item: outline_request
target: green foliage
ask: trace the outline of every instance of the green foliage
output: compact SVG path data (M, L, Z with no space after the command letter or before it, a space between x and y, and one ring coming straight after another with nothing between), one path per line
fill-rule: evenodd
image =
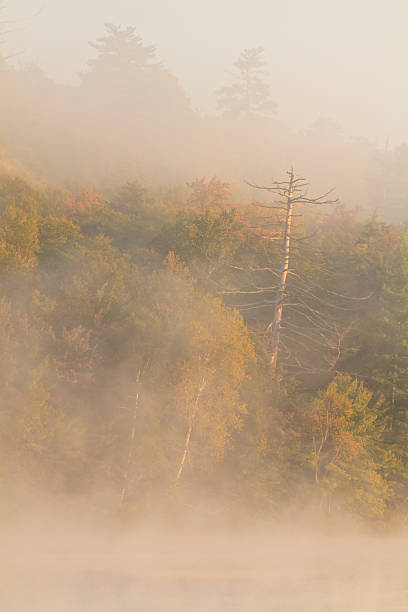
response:
M339 208L330 215L298 221L306 234L314 223L318 229L313 245L306 243L297 256L289 284L291 295L310 309L288 311L284 338L289 353L275 379L271 382L264 331L265 308L274 296L273 286L263 294L263 302L254 305L253 293L270 277L279 260L279 247L267 227L261 229L253 209L227 207L228 185L218 179L193 181L191 199L185 206L167 208L136 181L107 196L86 190L76 195L60 191L35 191L19 179L0 179L0 347L1 488L6 498L20 484L50 488L55 491L84 492L106 511L125 510L133 515L150 509L161 499L191 500L198 489L202 494L218 492L228 507L246 508L251 514L273 516L311 506L329 514L347 512L373 523L404 514L407 480L407 322L408 250L405 233L373 220L360 222L355 214ZM320 322L311 332L305 322ZM338 297L343 293L351 297L346 303Z
M235 210L216 213L208 209L201 213L189 212L179 214L173 227L166 227L163 231L163 241L160 236L158 241L164 248L176 252L185 262L192 263L199 261L218 261L233 253L237 247L239 238L238 232L240 228L239 220ZM163 244L165 237L167 237L167 244Z
M195 180L187 185L192 191L190 202L192 206L204 209L209 207L212 208L216 207L221 208L224 206L231 196L231 189L230 185L214 176L210 180L206 182L204 177Z
M369 518L379 518L384 514L391 491L383 474L388 464L393 461L392 455L382 446L383 436L386 426L383 402L373 400L373 394L360 382L349 377L339 376L328 385L312 402L307 432L306 443L310 447L309 460L319 495L330 510L334 510L344 507L351 512Z

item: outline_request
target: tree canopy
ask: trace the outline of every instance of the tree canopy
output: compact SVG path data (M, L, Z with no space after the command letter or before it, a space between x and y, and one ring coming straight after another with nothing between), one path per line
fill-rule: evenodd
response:
M307 233L314 227L313 239L299 244L294 261L295 284L287 290L292 304L298 295L298 308L284 313L285 332L276 374L270 375L264 310L274 290L261 294L263 269L278 270L281 250L266 229L263 209L230 202L230 185L218 179L191 181L191 195L176 206L160 199L137 181L109 192L34 189L21 178L0 177L0 322L1 488L12 509L14 488L23 484L87 497L92 504L101 505L100 489L104 489L104 512L144 513L170 497L173 504L191 504L200 496L217 494L227 511L277 517L291 508L311 507L328 516L344 512L376 525L404 517L408 482L405 287L407 263L406 230L356 216L341 206L297 219L298 230ZM348 297L334 308L325 303L342 294Z

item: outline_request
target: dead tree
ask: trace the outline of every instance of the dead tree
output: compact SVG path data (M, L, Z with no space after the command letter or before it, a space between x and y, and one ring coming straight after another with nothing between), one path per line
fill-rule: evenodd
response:
M276 370L279 351L283 312L287 286L287 282L291 258L293 234L293 221L297 208L301 206L318 206L326 204L333 204L338 201L327 199L332 190L318 197L312 198L308 196L308 182L303 177L296 177L292 167L288 172L288 180L279 182L274 181L270 187L247 182L248 185L256 189L266 191L274 196L274 202L270 204L256 203L257 206L278 211L284 212L283 233L280 257L280 267L277 273L277 281L271 319L266 329L266 334L269 338L270 367L272 372Z
M310 386L312 376L317 383L340 371L345 359L356 351L355 339L356 313L371 296L358 297L359 287L349 288L344 294L337 290L343 279L348 287L348 271L344 270L343 278L332 262L327 269L322 260L320 225L323 229L328 218L320 214L308 219L307 207L311 210L331 204L337 204L339 200L330 198L331 190L317 197L309 197L307 180L297 176L290 168L287 180L273 183L268 186L246 182L251 187L271 195L273 202L262 201L253 203L256 213L247 217L247 247L235 260L227 264L228 276L217 284L218 292L233 307L239 310L247 322L266 342L271 374L275 377L278 361L283 367L281 376L298 377ZM299 234L298 217L305 217L304 228L313 225L311 230L305 229Z

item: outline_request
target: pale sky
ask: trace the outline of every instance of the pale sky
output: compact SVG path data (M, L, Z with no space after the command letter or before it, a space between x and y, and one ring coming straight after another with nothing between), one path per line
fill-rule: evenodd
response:
M8 42L9 52L18 53L13 62L35 62L59 82L77 82L75 74L85 68L87 59L92 53L87 42L102 34L104 21L135 26L145 42L156 45L158 55L173 74L177 76L196 108L210 113L214 107L214 90L228 81L227 71L243 48L263 46L269 65L273 97L278 105L278 118L296 128L303 128L321 116L333 117L342 125L346 134L371 138L381 146L389 136L392 145L408 139L408 0L203 0L14 0L6 0L8 18L14 20Z

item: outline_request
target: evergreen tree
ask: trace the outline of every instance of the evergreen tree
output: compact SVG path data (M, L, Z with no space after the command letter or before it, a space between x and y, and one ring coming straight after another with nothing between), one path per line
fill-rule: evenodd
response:
M399 494L405 498L408 490L408 242L407 237L403 235L391 261L387 264L381 296L378 317L369 333L368 343L370 354L368 377L373 387L383 394L387 402L388 427L384 435L384 441L398 458L398 462L393 475L399 485Z
M89 44L98 52L97 57L88 61L89 71L81 74L82 91L101 107L109 107L109 112L118 123L119 119L133 121L151 117L157 114L182 113L189 111L189 104L183 91L174 77L156 59L155 46L145 45L134 27L123 28L110 23L105 23L106 35ZM124 110L130 113L123 117Z
M264 50L261 46L257 48L245 49L234 64L234 70L232 74L234 81L231 85L224 87L216 91L217 99L217 106L224 116L228 118L242 118L246 119L258 117L267 117L274 113L276 106L270 96L270 87L268 83L265 79L266 73L264 67L266 63L263 57Z

